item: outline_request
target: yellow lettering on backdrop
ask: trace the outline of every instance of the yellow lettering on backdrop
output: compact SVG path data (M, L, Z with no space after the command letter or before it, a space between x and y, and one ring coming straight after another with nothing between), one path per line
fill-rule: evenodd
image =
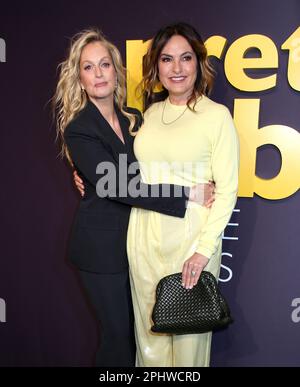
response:
M212 36L205 41L205 45L207 50L208 56L214 56L220 59L222 58L224 52L225 46L227 42L227 39L221 36Z
M300 27L282 44L281 48L284 50L289 50L288 71L288 80L291 87L300 92Z
M234 120L239 134L240 144L240 152L241 156L240 161L239 192L239 196L244 197L253 197L254 193L264 198L273 200L280 199L290 196L298 190L300 185L300 136L298 132L292 128L282 125L271 125L258 129L260 101L259 99L235 99L234 108ZM280 152L282 162L280 172L274 177L270 179L264 179L255 175L256 157L257 148L266 144L270 144L276 146Z
M277 75L275 74L261 78L256 79L250 77L245 73L244 69L265 69L278 68L278 55L276 46L271 39L263 35L253 34L251 35L243 36L232 43L226 54L224 65L225 73L228 80L233 86L240 90L252 92L260 91L269 89L275 86L276 84ZM261 54L261 58L244 58L245 54L252 48L257 48Z
M225 73L228 80L233 86L242 91L256 92L270 89L276 85L277 75L275 74L260 78L251 78L245 73L244 69L274 69L278 68L278 54L276 46L271 39L266 36L257 34L252 34L241 37L231 44L226 54L224 64ZM142 109L142 102L138 100L135 90L137 85L142 79L142 61L148 47L150 40L146 41L140 40L128 40L126 43L128 76L127 75L128 95L127 105ZM284 50L289 50L288 75L288 79L289 83L295 90L300 91L300 27L280 46ZM222 58L227 41L223 36L212 36L206 40L205 44L207 48L209 56L214 56L220 59ZM261 58L244 58L245 54L252 48L257 48L261 54Z
M126 40L126 57L127 79L127 105L138 109L142 112L143 106L142 99L137 97L139 96L136 93L136 89L138 85L141 81L143 76L143 68L142 64L143 60L143 56L146 54L150 40L144 42L143 40Z
M264 198L273 200L285 198L296 192L300 186L300 136L298 132L290 127L282 125L270 125L259 129L259 119L260 99L236 99L234 105L234 118L240 138L241 152L239 192L240 197L253 197L254 193ZM229 82L239 90L256 92L270 89L276 85L277 78L276 74L259 78L252 78L245 73L244 69L251 69L278 68L278 53L275 45L271 39L263 35L252 34L240 38L231 44L226 54L224 62L225 73ZM128 89L127 104L142 110L142 101L136 94L136 88L143 76L142 62L148 48L150 41L136 40L130 40L126 42L127 61L127 85ZM271 179L264 179L255 175L257 148L266 144L274 145L280 152L282 162L280 172ZM300 27L280 46L284 50L289 50L288 75L289 84L296 90L300 92ZM222 59L227 42L226 38L219 36L212 36L205 42L209 55ZM250 48L257 48L261 54L259 58L244 58L245 55Z

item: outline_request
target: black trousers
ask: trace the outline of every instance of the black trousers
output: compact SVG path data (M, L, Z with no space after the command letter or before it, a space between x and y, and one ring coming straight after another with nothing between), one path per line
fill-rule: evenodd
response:
M128 270L119 273L111 274L102 274L83 271L79 270L80 278L95 312L99 325L100 341L96 356L96 366L103 367L135 367L135 354L136 352L134 334L134 321L131 297Z

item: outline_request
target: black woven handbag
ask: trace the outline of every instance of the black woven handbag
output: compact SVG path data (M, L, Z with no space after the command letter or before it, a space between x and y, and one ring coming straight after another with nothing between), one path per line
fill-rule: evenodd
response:
M182 334L203 333L216 330L225 327L233 321L230 315L230 311L228 306L218 287L216 279L210 272L202 271L198 283L191 289L185 289L182 285L182 273L178 273L166 276L159 281L156 291L156 300L152 315L152 319L154 324L151 328L152 332L175 334Z

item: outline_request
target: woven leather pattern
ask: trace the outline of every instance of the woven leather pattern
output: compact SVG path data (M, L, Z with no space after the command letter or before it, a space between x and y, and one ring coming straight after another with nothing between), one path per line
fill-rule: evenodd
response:
M200 278L196 286L191 289L185 289L182 285L182 274L178 273L167 276L161 279L158 284L156 291L156 302L153 310L152 317L154 324L151 329L153 332L177 334L182 334L203 333L222 328L226 326L233 321L230 315L230 311L226 301L220 292L215 278L210 272L202 271Z

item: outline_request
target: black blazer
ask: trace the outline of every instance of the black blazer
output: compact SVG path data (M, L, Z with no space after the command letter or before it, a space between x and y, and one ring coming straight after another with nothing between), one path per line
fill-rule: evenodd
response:
M100 273L110 273L123 271L128 266L126 248L127 231L130 212L132 206L139 207L178 217L184 217L186 198L184 194L180 197L174 197L174 186L171 186L171 198L158 197L154 198L148 197L120 197L118 192L108 192L106 197L100 198L96 192L96 185L101 176L95 172L99 162L108 161L114 164L118 172L118 162L120 154L127 154L128 163L137 162L132 149L134 137L129 134L129 121L116 106L116 110L125 142L125 146L95 105L90 100L86 106L65 129L64 137L74 165L85 185L85 196L81 199L72 229L69 247L69 256L73 264L82 270ZM127 111L138 115L137 129L142 120L139 110L127 108ZM151 186L144 185L148 191Z

